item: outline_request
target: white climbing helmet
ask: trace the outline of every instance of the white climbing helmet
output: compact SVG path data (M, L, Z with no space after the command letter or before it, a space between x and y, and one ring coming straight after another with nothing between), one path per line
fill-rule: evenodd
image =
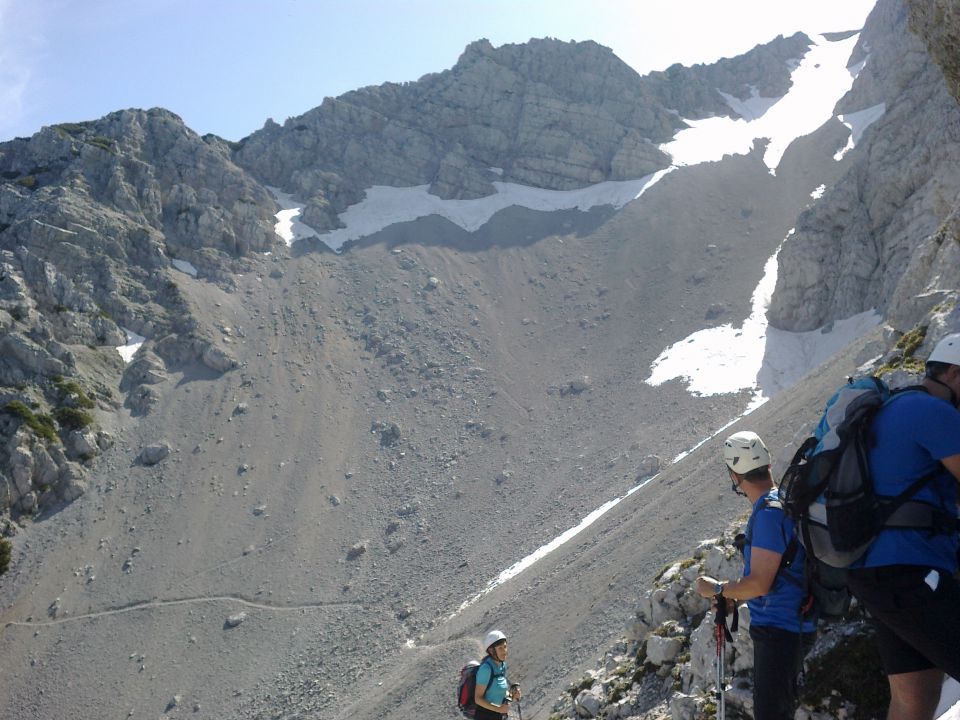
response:
M954 333L943 337L936 345L927 360L927 362L937 362L956 365L960 365L960 333Z
M724 443L724 459L728 468L739 474L745 474L755 469L771 465L771 455L762 440L756 433L749 431L742 431L728 437Z
M484 646L487 650L496 643L507 639L507 637L501 630L491 630L485 635Z

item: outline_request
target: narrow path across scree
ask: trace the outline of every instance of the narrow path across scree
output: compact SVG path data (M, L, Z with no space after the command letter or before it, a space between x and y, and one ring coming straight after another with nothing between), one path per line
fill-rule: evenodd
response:
M323 609L331 607L356 606L363 606L357 601L337 601L314 603L299 605L274 605L258 603L235 596L204 596L200 597L166 600L141 601L125 606L97 612L43 621L9 621L5 623L4 628L12 626L34 627L39 626L50 626L90 619L94 619L136 611L182 605L218 602L231 602L247 607L277 612L284 612Z

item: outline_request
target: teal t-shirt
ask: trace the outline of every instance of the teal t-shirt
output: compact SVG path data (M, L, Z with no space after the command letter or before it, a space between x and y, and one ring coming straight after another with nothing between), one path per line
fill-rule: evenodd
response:
M485 687L489 686L483 696L486 701L495 705L500 705L504 702L509 686L506 676L507 662L498 663L488 656L477 670L476 683L478 687Z

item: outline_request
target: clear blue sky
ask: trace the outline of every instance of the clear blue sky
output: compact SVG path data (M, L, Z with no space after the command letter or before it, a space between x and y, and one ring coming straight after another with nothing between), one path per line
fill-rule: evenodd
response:
M860 28L876 0L145 0L0 0L0 140L29 135L48 124L93 119L120 108L163 106L180 115L193 130L237 140L262 126L269 116L279 122L317 106L325 96L335 96L358 87L390 81L407 81L452 67L467 43L484 36L497 46L547 36L567 40L594 40L607 46L641 74L679 62L687 65L739 54L778 35L801 30L812 33Z

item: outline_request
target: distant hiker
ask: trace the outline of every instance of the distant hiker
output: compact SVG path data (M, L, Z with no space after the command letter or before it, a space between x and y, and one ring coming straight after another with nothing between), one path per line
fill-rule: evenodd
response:
M938 703L944 671L960 681L960 588L954 576L958 569L957 488L960 473L960 333L943 337L928 357L925 376L916 392L898 392L879 410L872 423L873 444L867 455L876 494L881 497L894 497L919 478L932 477L912 498L929 503L941 519L930 529L883 528L861 561L850 569L848 584L852 593L873 617L881 658L890 685L891 699L887 720L932 718Z
M797 677L801 670L804 657L815 640L816 618L802 616L802 608L807 595L803 578L804 550L796 541L793 523L786 515L771 473L769 452L759 436L752 432L738 432L724 442L724 458L733 491L748 498L753 507L745 532L741 537L745 573L737 580L722 582L706 575L697 578L697 590L704 598L719 597L737 602L746 600L750 611L750 634L754 647L753 692L755 720L792 720L797 704Z
M508 654L507 636L499 630L490 630L484 640L487 655L477 671L475 697L477 720L501 720L507 717L510 701L519 700L521 693L518 685L510 685L506 677L507 667L506 659Z

